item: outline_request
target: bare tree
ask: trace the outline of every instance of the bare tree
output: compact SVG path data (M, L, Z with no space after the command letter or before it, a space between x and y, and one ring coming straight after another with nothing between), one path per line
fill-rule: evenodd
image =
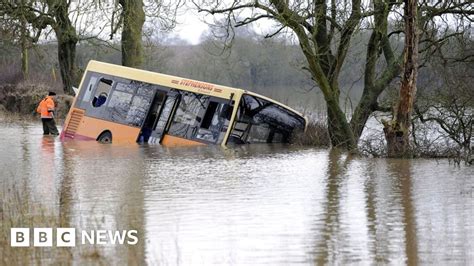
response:
M474 114L473 110L474 106L474 92L472 88L463 84L458 85L449 90L444 89L433 91L437 94L424 95L427 99L422 103L416 105L414 109L415 113L415 119L419 119L421 123L425 124L433 123L441 129L439 133L444 137L454 141L454 145L450 145L441 151L443 156L453 157L458 157L471 164L473 163L472 154L472 139L474 131ZM450 154L454 149L456 154Z
M384 121L384 131L387 142L388 154L389 157L400 157L407 156L409 152L409 141L411 121L411 117L416 91L416 86L418 71L418 40L419 36L418 27L417 1L413 0L404 0L405 41L403 71L398 106L394 115L394 119L390 122Z
M21 21L20 25L23 25L23 31L26 31L26 22L33 28L38 31L38 37L49 25L55 33L58 44L58 58L60 71L63 83L63 88L66 93L73 94L72 87L74 83L78 79L75 64L76 45L79 40L74 27L69 17L69 10L71 2L66 0L22 1L18 2L14 1L2 0L0 3L0 14L11 20ZM23 57L26 58L25 54Z
M268 33L265 37L272 37L283 32L287 29L295 36L306 59L304 69L308 71L324 96L327 106L328 128L332 145L354 150L367 121L372 113L379 110L386 111L391 109L379 107L378 99L382 92L401 73L401 62L402 54L395 51L390 42L391 37L404 32L398 29L389 32L389 14L398 17L401 2L393 0L372 0L369 5L360 0L345 1L331 0L319 0L311 1L297 0L289 1L279 0L257 1L252 0L244 1L214 1L194 0L193 2L200 11L216 16L223 15L229 21L226 25L239 27L261 20L271 20L277 25L274 32ZM370 32L365 59L364 86L363 93L349 122L340 105L340 94L339 79L354 32L365 27ZM469 9L470 3L466 1L438 1L434 3L430 1L422 1L423 15L427 17L427 21L447 13L453 13L465 15L473 12Z
M79 72L75 64L76 48L79 41L86 40L97 40L103 44L106 38L103 34L106 28L110 26L109 36L111 40L119 28L121 29L122 61L124 65L135 67L141 66L143 60L142 49L142 30L146 16L155 17L162 16L157 25L171 28L175 21L177 7L182 6L182 1L175 2L171 1L167 2L154 0L144 1L118 0L90 1L56 0L24 0L18 1L0 0L0 16L3 20L15 25L19 29L17 35L19 40L26 40L22 36L28 33L35 33L36 41L40 38L44 38L51 28L54 31L58 45L58 56L59 66L65 93L73 94L72 86L77 84L79 80ZM27 61L27 49L23 49L23 62ZM105 12L111 12L112 18L108 18ZM80 36L77 31L86 29ZM24 73L26 69L26 63L24 63Z
M0 9L0 22L2 30L9 33L9 35L14 43L20 47L21 51L21 71L24 79L28 78L29 72L29 51L32 46L38 41L40 36L42 32L42 29L38 29L31 27L26 19L27 9L26 10L27 4L26 0L21 0L20 3L21 4L19 9L17 9L14 15L8 13L8 9ZM3 1L0 1L0 7L3 7Z
M474 131L474 88L472 85L474 81L474 41L467 31L464 35L460 35L450 41L449 46L442 49L427 62L427 66L431 74L423 84L420 84L419 91L415 104L414 113L415 122L420 121L422 125L414 124L419 128L413 138L415 146L419 147L419 135L423 136L423 130L422 126L427 125L431 128L429 141L433 141L433 134L438 137L446 143L450 140L452 145L445 147L435 147L437 153L446 156L457 156L472 164L474 162L472 158L472 139Z
M252 15L234 24L238 27L263 19L271 19L280 25L274 33L270 33L265 37L271 37L289 28L296 37L306 60L305 69L309 72L323 94L327 105L328 128L333 146L339 146L349 149L356 149L357 137L340 106L340 99L339 76L349 48L353 33L357 30L364 17L368 16L363 10L361 0L343 1L332 1L328 2L324 0L310 1L291 1L273 0L268 2L250 1L233 1L230 6L222 7L223 3L219 1L216 5L205 8L203 3L196 3L200 10L213 14L225 13L229 19L233 19L234 12L239 12L245 9L252 9ZM382 36L386 31L388 11L391 6L375 1L379 4L377 8L386 11L379 17L382 23L375 24L378 28L376 36L372 37L372 42L369 46L374 68L373 78L375 79L375 64L382 38L387 39L384 44L389 44L386 35ZM366 124L362 120L367 119L371 111L367 111L373 104L370 98L377 98L374 92L368 90L356 111L354 125ZM387 45L385 52L391 63L390 73L386 74L388 80L393 79L398 72L397 64L391 48Z

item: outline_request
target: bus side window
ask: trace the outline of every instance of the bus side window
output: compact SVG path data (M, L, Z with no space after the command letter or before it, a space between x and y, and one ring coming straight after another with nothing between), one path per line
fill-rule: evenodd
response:
M217 106L218 108L218 103L216 102L210 102L207 109L202 122L201 124L201 128L209 129L210 126L213 121L214 116L216 112Z
M289 137L294 130L304 129L304 120L293 113L278 105L257 97L249 95L244 95L238 110L238 116L235 124L233 128L228 142L237 144L250 143L285 143L289 142Z
M96 90L95 95L92 101L92 106L97 108L98 107L102 106L106 101L111 90L113 81L109 79L101 78L98 85Z
M87 85L85 93L83 99L84 102L90 102L91 95L97 81L97 77L92 76L89 81L88 85Z
M208 106L200 127L195 138L199 139L212 142L221 142L225 135L230 118L229 111L233 109L227 104L214 102L211 101Z
M181 99L177 108L174 116L173 121L170 126L168 131L170 135L190 139L194 138L195 134L198 129L200 124L203 119L205 112L206 107L209 100L209 96L202 95L189 92L181 92Z

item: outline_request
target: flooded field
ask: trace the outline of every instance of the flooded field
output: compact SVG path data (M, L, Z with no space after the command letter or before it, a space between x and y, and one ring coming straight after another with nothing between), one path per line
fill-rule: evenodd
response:
M349 156L335 151L296 147L259 145L225 149L219 147L177 148L143 145L101 145L94 142L61 142L56 138L42 135L41 124L0 124L1 244L0 250L1 264L15 264L30 261L47 264L59 262L114 264L120 263L162 265L200 265L221 264L246 265L377 264L472 264L474 260L474 167L457 167L444 160L425 160L373 159ZM10 248L10 227L73 227L77 230L137 230L139 240L136 245L94 245L77 243L75 248Z

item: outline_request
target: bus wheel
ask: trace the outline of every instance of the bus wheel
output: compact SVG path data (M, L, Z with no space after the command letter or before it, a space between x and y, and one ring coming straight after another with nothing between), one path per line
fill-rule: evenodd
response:
M99 143L106 144L111 144L112 142L112 136L111 132L107 131L105 132L104 132L99 136L97 140Z

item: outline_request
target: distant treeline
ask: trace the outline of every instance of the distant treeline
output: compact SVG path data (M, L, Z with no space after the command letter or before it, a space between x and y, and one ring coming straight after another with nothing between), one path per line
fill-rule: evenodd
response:
M305 62L299 45L290 43L286 40L277 38L265 39L252 32L241 30L234 40L231 46L224 49L221 42L210 37L206 38L198 45L187 44L185 40L175 40L171 43L145 42L143 69L214 83L255 91L292 105L304 111L309 108L324 112L325 104L320 91L316 87L309 74L303 68ZM354 39L340 76L341 100L342 107L349 111L356 105L363 88L364 62L363 58L367 43L366 33L360 32ZM61 90L61 82L57 57L57 48L55 44L44 43L36 45L31 49L29 61L30 73L30 80L34 80ZM14 84L22 79L20 62L21 54L20 48L0 34L0 84ZM78 68L83 71L90 60L97 60L121 65L120 43L109 45L99 45L83 42L78 45L76 59ZM438 62L432 63L427 62L421 69L418 80L419 88L424 89L435 84L440 84L444 81L435 72ZM400 50L404 47L401 39L399 44L396 49Z
M223 47L221 42L210 37L206 38L198 45L187 44L185 40L175 40L171 43L145 42L143 68L147 70L250 90L275 98L283 102L305 108L310 106L314 109L314 102L321 103L321 111L325 108L321 93L315 86L309 74L303 68L305 62L299 45L290 43L286 40L277 38L265 39L252 32L245 31L236 36L230 47ZM366 37L361 33L350 50L340 80L343 102L354 105L361 93L363 84L363 62L360 58L366 48ZM60 79L57 55L57 46L53 43L42 43L34 46L30 51L29 65L30 71L30 79L42 82L56 87L60 90ZM119 43L110 45L97 45L82 41L77 48L76 62L79 69L83 72L89 60L97 60L121 65L121 52ZM22 79L20 60L21 52L19 47L3 37L0 32L0 83L14 83Z

